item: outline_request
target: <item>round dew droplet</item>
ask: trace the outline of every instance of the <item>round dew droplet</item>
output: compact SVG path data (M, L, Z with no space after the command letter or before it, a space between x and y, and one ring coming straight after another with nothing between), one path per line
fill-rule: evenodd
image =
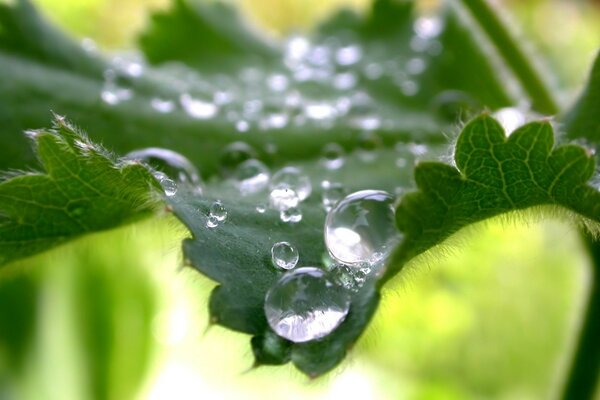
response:
M164 192L167 197L171 197L175 195L177 191L177 184L165 174L159 171L155 171L154 174L155 178L158 180L162 187Z
M322 181L322 188L323 189L322 196L322 204L325 210L329 211L340 201L345 197L345 189L341 183L336 182Z
M219 225L219 221L216 216L212 215L209 215L206 222L206 226L209 228L214 228L218 226Z
M271 207L276 209L280 211L283 211L298 205L299 199L296 192L292 189L285 186L279 186L272 189L269 196L269 200Z
M272 177L270 184L271 190L278 188L289 188L295 192L300 202L304 200L312 193L312 185L309 178L301 172L300 168L288 166L290 167L285 167L275 173Z
M273 245L271 249L272 261L274 265L283 269L289 270L295 267L299 259L299 254L296 248L295 248L288 242L278 242Z
M224 221L227 217L228 212L227 211L227 210L224 206L221 201L215 201L215 202L211 204L209 211L209 216L211 216L215 219L220 222Z
M328 213L325 224L325 244L332 257L340 263L354 265L365 263L375 264L384 259L400 238L395 222L394 197L384 191L370 190L365 190L350 194L341 201Z
M245 161L256 158L257 154L253 147L244 142L238 141L228 144L222 151L220 159L220 164L222 169L223 175L228 175L235 171L238 166Z
M266 294L264 309L267 320L271 328L280 336L297 343L305 342L321 338L329 334L342 323L348 313L350 302L349 293L343 288L336 285L327 279L324 272L316 267L303 267L287 273L280 278L270 289Z
M301 210L297 207L292 207L287 209L280 212L280 218L283 222L292 223L297 223L301 221L303 216Z
M322 153L321 163L328 169L332 170L339 169L343 165L345 161L344 156L345 152L343 148L339 144L335 143L331 143L324 146Z
M270 174L268 168L260 161L253 159L243 161L234 172L233 177L239 190L243 195L256 193L266 188L269 182Z

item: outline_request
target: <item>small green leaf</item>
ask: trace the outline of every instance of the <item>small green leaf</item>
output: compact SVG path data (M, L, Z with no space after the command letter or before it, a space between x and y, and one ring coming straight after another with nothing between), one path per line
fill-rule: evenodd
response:
M397 273L406 262L441 242L462 228L479 221L510 211L545 205L559 206L575 213L591 228L600 223L600 192L586 184L594 172L594 160L592 155L579 146L565 145L554 148L553 129L548 121L533 122L520 127L507 138L500 124L488 115L482 115L467 124L458 139L454 157L456 167L436 162L420 163L415 169L415 178L419 191L406 195L398 206L396 216L399 229L406 234L405 240L395 253L386 275L387 280Z
M45 172L27 172L17 173L0 184L0 264L39 252L85 233L111 228L134 220L155 208L156 202L151 197L151 187L157 185L148 170L140 164L120 162L100 147L94 144L60 117L56 117L54 129L28 132Z

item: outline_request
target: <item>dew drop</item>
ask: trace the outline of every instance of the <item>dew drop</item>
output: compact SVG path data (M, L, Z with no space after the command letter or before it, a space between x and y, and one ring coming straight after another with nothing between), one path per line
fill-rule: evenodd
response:
M256 206L256 210L259 214L263 214L265 213L267 208L265 204L260 204Z
M216 216L211 215L209 215L206 222L206 226L209 228L215 228L219 225L219 221Z
M165 174L159 171L154 171L154 177L158 180L161 185L166 196L170 197L174 196L177 192L177 184Z
M325 210L328 212L340 201L345 197L345 190L342 184L337 182L324 181L321 183L322 191L322 204Z
M272 207L280 211L286 210L293 207L297 207L299 200L297 193L292 189L288 187L283 187L279 186L272 189L269 196L269 202Z
M124 157L131 160L136 160L144 162L156 169L171 179L173 179L179 183L188 185L198 192L202 192L202 183L199 172L191 162L184 156L174 151L168 149L152 147L132 151Z
M287 209L280 212L280 218L283 222L290 223L297 223L301 221L303 216L301 211L300 208L296 207L292 207Z
M273 245L271 249L272 261L274 265L280 268L288 270L295 267L299 259L299 255L298 250L294 247L288 242L278 242Z
M244 142L238 141L229 144L222 150L220 158L220 163L223 175L230 175L243 162L257 157L257 154L253 147Z
M350 301L349 293L345 290L327 279L323 271L315 267L303 267L284 274L269 290L266 295L264 309L267 320L271 328L280 336L297 343L306 342L324 337L329 334L342 323L349 311Z
M413 29L416 34L420 37L426 39L431 39L437 37L441 32L443 28L442 22L439 17L433 16L424 16L416 19L413 25Z
M172 112L175 108L175 104L173 101L159 98L155 98L151 99L151 107L159 113L164 114Z
M190 94L185 93L180 96L180 101L181 105L187 114L191 117L195 119L210 119L214 117L218 112L218 108L215 104L197 99L193 98Z
M345 152L343 148L339 144L335 143L330 143L325 145L322 151L321 163L328 169L333 170L338 169L342 167L345 161Z
M399 240L400 236L395 224L394 197L384 191L370 190L365 190L350 194L341 201L328 213L325 223L325 241L327 249L333 258L343 264L377 263L382 260Z
M244 195L249 194L256 193L266 188L269 182L270 174L269 170L264 163L255 159L250 159L240 163L233 175L233 178L239 191Z
M211 204L209 211L209 217L214 217L218 222L222 222L223 221L227 218L228 212L226 208L224 206L221 201L217 200Z
M382 145L382 140L376 133L367 131L361 134L358 139L358 154L361 160L369 162L375 160L377 156L377 151Z
M128 100L132 98L133 94L132 90L130 89L117 86L111 83L106 83L103 88L101 92L101 99L107 104L112 106Z
M300 169L292 166L288 166L281 169L273 175L270 184L271 190L278 188L287 188L293 190L297 196L299 201L303 201L312 193L312 185L308 176L304 175Z
M362 49L357 45L350 45L348 46L342 47L337 50L335 57L337 63L342 66L348 66L359 62L362 57Z
M304 111L307 118L315 120L324 120L331 119L336 116L336 111L335 107L328 103L310 103L305 105Z

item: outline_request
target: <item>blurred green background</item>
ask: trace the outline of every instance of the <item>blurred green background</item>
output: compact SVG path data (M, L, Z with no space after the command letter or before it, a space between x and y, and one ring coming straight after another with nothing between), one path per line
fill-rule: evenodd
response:
M214 284L193 271L182 268L180 245L187 232L169 215L112 231L88 236L44 254L9 266L0 273L0 326L11 326L2 330L0 344L0 397L34 399L172 399L227 398L262 399L267 396L289 399L361 398L366 399L530 399L551 398L563 381L587 288L589 262L582 251L576 229L566 221L539 221L533 216L519 214L486 222L458 234L446 246L416 260L384 292L384 298L376 318L342 367L325 377L312 382L288 366L251 370L250 337L208 325L207 298ZM555 70L565 95L571 97L582 83L600 37L600 8L596 1L502 1L515 26L522 30ZM104 49L134 48L136 32L143 26L150 10L168 6L168 0L36 0L50 19L75 36L92 38ZM280 35L306 29L342 3L363 10L368 0L242 0L238 4L265 34Z

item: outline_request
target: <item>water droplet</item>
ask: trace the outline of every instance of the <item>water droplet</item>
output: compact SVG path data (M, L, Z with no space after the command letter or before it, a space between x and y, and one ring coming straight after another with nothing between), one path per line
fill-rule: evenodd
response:
M325 242L330 255L339 262L346 264L376 263L382 260L399 240L399 233L396 228L395 220L394 197L384 191L370 190L365 190L350 194L340 202L328 213L325 224Z
M276 92L282 92L286 90L289 82L288 77L282 74L275 74L270 76L267 80L267 84L271 91Z
M271 328L279 335L291 341L298 343L305 342L321 338L329 334L343 322L349 310L350 302L349 293L326 278L323 271L315 267L303 267L284 274L269 290L266 295L264 309L267 320Z
M175 103L172 101L159 98L154 98L152 99L151 100L151 107L155 110L160 113L169 113L175 110Z
M301 221L303 216L301 211L300 208L296 207L292 207L287 209L280 212L280 218L283 222L292 223L297 223Z
M106 83L103 88L101 92L101 99L107 104L112 106L128 100L132 98L133 94L132 90L130 89L117 86L111 83Z
M209 215L206 222L206 226L209 228L214 228L218 226L219 225L219 221L216 216L212 215Z
M278 242L273 245L271 249L272 261L274 265L283 269L289 270L295 267L299 259L299 254L296 248L295 248L288 242Z
M324 181L321 183L322 191L322 202L324 209L328 212L340 201L345 197L345 190L342 184L337 182Z
M243 162L257 157L256 151L248 144L244 142L239 141L228 144L222 151L220 161L223 175L229 175Z
M441 32L443 28L442 22L439 17L435 16L423 16L416 19L413 25L413 29L416 34L420 37L426 39L431 39L437 37Z
M358 154L361 159L368 162L375 160L377 156L377 150L382 147L382 140L376 133L372 132L363 132L358 139Z
M261 161L254 159L250 159L241 163L237 168L233 175L237 188L243 195L255 193L261 191L267 187L269 181L270 175L269 169Z
M266 205L262 204L260 204L256 206L256 211L261 214L265 213L267 208Z
M303 201L312 193L312 185L308 176L304 175L300 169L292 166L288 166L281 169L274 174L269 185L271 189L280 188L288 188L293 190L297 195L299 201Z
M344 72L335 75L333 79L333 87L339 90L349 90L355 87L357 82L357 78L355 74L351 72Z
M364 72L366 77L371 80L375 80L379 79L383 75L384 71L383 67L379 64L375 63L369 63L365 68Z
M154 177L158 180L162 187L164 192L167 197L171 197L175 195L177 191L177 184L165 174L159 171L154 171Z
M305 105L304 110L306 117L310 119L317 120L324 120L333 118L336 114L336 110L334 106L328 103L310 103Z
M247 121L243 120L238 120L240 121L237 121L235 126L237 131L240 132L247 132L249 129L249 124Z
M329 275L331 280L336 284L350 291L356 292L359 291L366 281L372 269L366 264L356 267L352 267L342 264L335 264L331 267L331 271Z
M292 189L288 187L276 187L271 190L269 197L270 206L280 211L282 211L297 206L299 202L298 194Z
M330 143L325 145L322 151L322 155L321 162L327 169L333 170L338 169L342 167L345 161L344 157L345 153L344 149L337 143Z
M198 192L202 192L202 183L199 172L189 160L184 156L174 151L168 149L153 147L135 150L127 154L125 158L132 160L136 160L144 162L171 178L180 183L188 185Z
M406 69L409 74L414 75L418 75L424 72L426 68L427 65L424 59L419 57L414 57L409 60L406 64Z
M210 119L216 116L218 112L218 108L215 104L197 99L193 98L190 94L185 93L180 96L180 102L183 108L187 114L191 117L195 119Z
M526 122L526 118L525 113L517 108L513 107L505 107L507 108L502 108L494 112L492 115L502 126L507 136L508 136L515 130Z
M217 200L211 204L209 211L209 217L213 217L219 222L220 222L224 221L227 217L228 212L226 208L224 206L221 201Z
M419 85L416 81L410 80L403 80L399 85L401 91L405 96L410 97L414 96L415 95L419 92Z
M357 45L350 45L348 46L342 47L337 50L335 57L337 63L342 66L348 66L359 62L362 57L362 49Z

